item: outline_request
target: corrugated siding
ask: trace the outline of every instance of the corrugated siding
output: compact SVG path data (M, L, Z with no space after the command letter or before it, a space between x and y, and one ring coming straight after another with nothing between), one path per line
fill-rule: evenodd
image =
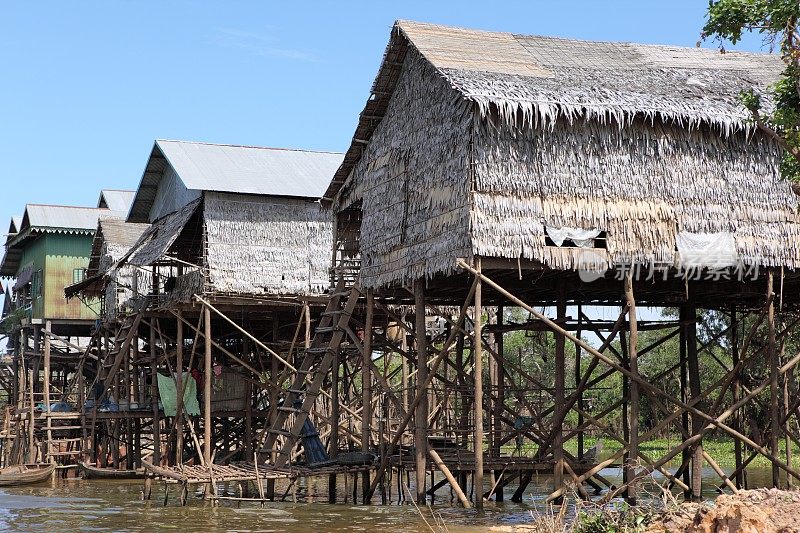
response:
M36 272L45 268L45 237L43 237L32 241L24 248L20 262L20 267L18 270L19 273L29 265L32 265L32 271ZM33 301L32 310L32 318L42 318L44 305L44 297L40 296Z
M92 320L96 319L99 308L99 302L92 303L91 308L76 298L68 300L64 297L64 287L73 283L73 270L88 267L92 237L87 235L50 234L44 237L45 244L46 262L44 277L44 307L41 318L58 319L85 319Z

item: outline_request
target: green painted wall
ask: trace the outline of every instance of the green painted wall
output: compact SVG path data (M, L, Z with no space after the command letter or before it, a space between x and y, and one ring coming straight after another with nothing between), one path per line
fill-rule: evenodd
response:
M73 283L74 270L88 267L93 237L89 235L73 234L48 234L44 236L45 242L46 263L44 274L44 305L42 318L53 319L86 319L93 320L97 318L100 307L99 302L95 301L89 307L77 298L67 300L64 296L64 287Z
M20 264L20 270L33 263L33 272L42 271L43 284L41 295L33 300L32 311L32 318L47 319L95 320L100 307L99 301L94 301L88 306L76 297L68 301L64 296L64 287L73 283L74 270L88 267L92 241L91 235L53 233L42 235L26 244Z
M41 238L28 242L24 248L20 264L19 273L29 265L33 265L32 270L35 273L41 270L44 271L46 260L45 240L42 236ZM44 308L44 297L38 297L33 300L32 313L32 318L41 318Z

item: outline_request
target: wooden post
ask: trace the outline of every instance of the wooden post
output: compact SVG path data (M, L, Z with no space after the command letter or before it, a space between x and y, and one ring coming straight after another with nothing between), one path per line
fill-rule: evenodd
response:
M366 313L363 337L362 388L362 420L361 435L362 451L369 452L370 447L372 420L372 377L371 373L372 357L372 341L374 294L373 289L368 289L366 296ZM369 503L370 470L363 471L362 494L364 504Z
M244 444L245 457L249 457L253 456L253 406L254 402L253 393L255 389L249 379L246 383L246 393L247 402L245 406L245 411ZM251 361L252 350L249 337L242 335L242 360Z
M688 403L689 399L688 388L687 342L689 326L687 323L687 306L681 305L679 309L679 358L680 374L679 378L680 386L680 398L683 403ZM691 458L691 450L686 446L681 453L683 467L682 474L683 483L687 486L691 484L690 475L691 472L689 466ZM685 435L690 434L689 417L688 411L682 409L681 416L681 426ZM691 490L688 490L683 493L686 500L691 498Z
M339 397L340 379L340 356L339 349L335 347L336 351L333 358L332 368L331 397L331 408L329 446L329 456L334 459L338 454L339 429L340 413ZM330 473L328 483L329 503L336 503L337 497L337 477L335 473Z
M408 360L406 356L401 354L401 375L402 397L402 404L404 412L408 412L409 406L409 377ZM402 337L401 338L400 348L404 353L408 353L408 347L407 334L403 328L399 328L399 331ZM404 310L401 316L402 323L406 324L406 313Z
M32 367L27 373L29 402L30 402L28 414L29 419L28 432L28 463L35 463L37 459L34 434L35 426L35 413L34 384L34 373Z
M211 382L213 373L212 362L212 339L211 314L208 306L203 306L204 318L204 368L203 393L204 407L203 411L204 417L204 431L203 454L205 464L211 469L212 459L212 426L211 397L212 389Z
M308 349L311 345L311 312L310 307L308 301L304 301L304 309L303 311L305 320L304 348Z
M179 309L176 321L176 358L177 392L176 415L175 425L176 431L176 452L175 465L181 465L183 460L183 400L184 396L183 369L184 348L183 325L181 318L181 312Z
M562 420L561 410L565 400L565 337L555 332L555 366L554 373L555 377L554 392L554 420ZM554 468L554 491L562 489L564 482L564 466L563 433L560 428L554 428L553 450ZM563 327L566 316L566 307L565 288L563 280L559 279L557 289L558 293L557 308L557 323ZM555 502L560 503L563 498L558 498Z
M45 329L43 353L44 379L43 384L43 392L45 408L46 424L46 436L47 436L45 461L51 461L52 424L51 417L50 387L51 365L51 342L50 338L51 328L51 321L47 319Z
M158 387L158 358L155 343L155 329L154 325L155 317L150 317L149 338L149 343L151 366L151 396L153 417L152 424L153 448L152 464L160 467L161 459L160 440L161 442L160 427L159 396Z
M691 397L692 401L702 395L701 386L696 334L697 318L695 305L691 302L686 304L687 332L686 338L687 346L688 379ZM695 500L701 498L702 482L703 451L702 439L693 447L692 454L691 482L692 496ZM692 435L697 435L702 431L704 423L702 418L693 413L691 417Z
M483 444L484 437L483 420L483 396L482 327L482 283L479 278L475 289L474 300L474 381L475 396L474 407L474 456L475 468L473 476L473 486L476 509L479 515L483 513ZM475 257L475 269L480 273L482 269L480 257Z
M428 377L427 354L427 341L425 319L425 306L424 279L419 279L414 282L415 312L415 340L417 363L417 372L416 376L417 394L421 399L417 406L415 413L415 433L414 438L415 458L416 492L417 503L426 504L426 479L428 448L428 421L429 407L428 396L425 392Z
M738 332L738 320L735 307L731 306L731 318L730 341L732 353L732 360L733 368L738 368L740 360ZM735 481L735 485L737 489L743 488L744 482L744 475L742 469L742 442L738 439L734 439L735 463L736 472ZM734 405L738 403L741 398L741 371L736 369L736 374L732 383L732 400ZM737 409L732 422L732 426L736 431L741 431L741 411Z
M504 334L501 328L495 336L497 354L499 355L496 368L497 398L495 405L495 417L494 433L495 451L496 457L500 458L502 442L501 419L504 413L505 399L505 365L504 342ZM504 485L501 479L503 470L495 471L495 481L496 485L495 494L495 501L500 502L504 501ZM504 306L498 306L497 311L497 321L498 326L502 326L504 321Z
M449 469L435 450L431 448L429 449L429 453L435 464L443 474L457 496L464 508L471 508L470 502Z
M636 504L636 468L639 456L638 430L639 416L639 392L638 383L632 379L629 384L629 435L628 439L629 447L628 463L624 466L627 470L628 487L626 493L628 503L632 505ZM629 330L628 355L629 359L629 369L634 375L638 375L638 363L637 346L638 332L636 306L632 283L632 274L630 270L625 275L625 293L628 306Z
M279 361L274 354L270 354L270 381L272 385L270 392L270 426L272 426L277 418L278 414L277 410L272 408L279 403L278 382L278 365ZM272 342L277 346L279 331L279 320L277 312L273 314L272 329ZM266 483L267 497L270 501L274 501L275 497L275 478L269 478ZM271 463L274 465L278 457L276 446L273 445L270 455ZM290 408L295 406L286 406Z
M583 390L578 390L578 398L576 402L578 407L578 428L580 428L577 435L577 456L579 460L583 460L584 456L584 430L582 429L584 421L583 412L584 405L583 398ZM575 343L574 383L577 389L582 380L582 351L579 344ZM576 337L581 338L582 334L582 306L578 303L577 310L577 323Z
M774 293L773 271L769 269L767 276L767 290L766 297L770 299L767 313L768 345L767 359L770 366L770 453L777 458L779 454L779 437L781 422L780 418L779 397L780 393L778 380L779 374L779 364L776 343L774 298L770 298ZM772 483L773 487L779 488L779 465L772 460Z

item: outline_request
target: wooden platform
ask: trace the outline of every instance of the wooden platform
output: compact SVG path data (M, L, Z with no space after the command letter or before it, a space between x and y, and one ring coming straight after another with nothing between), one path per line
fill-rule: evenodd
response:
M210 469L206 466L196 465L186 465L163 467L154 465L146 461L142 461L147 473L159 479L169 482L189 484L200 484L222 482L233 482L282 479L293 479L310 476L320 476L332 474L349 474L367 471L374 469L372 465L352 466L330 465L317 468L310 468L305 466L277 467L270 465L259 465L257 474L254 463L240 463L225 465L212 465Z

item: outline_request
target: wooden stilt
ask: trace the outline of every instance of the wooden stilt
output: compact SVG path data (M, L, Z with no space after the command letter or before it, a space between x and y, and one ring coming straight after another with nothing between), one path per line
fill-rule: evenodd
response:
M366 296L366 313L362 347L363 351L362 376L362 420L361 435L362 451L369 452L370 448L372 421L372 378L371 374L372 366L372 339L374 299L373 289L368 289ZM370 497L369 491L370 481L370 470L363 471L362 495L364 504L369 503Z
M686 337L687 347L688 380L691 398L693 401L701 395L701 386L696 334L697 319L696 308L691 302L686 304L687 333ZM702 487L703 447L701 438L693 447L691 454L692 458L691 479L692 499L701 499ZM691 417L691 434L696 435L700 433L704 424L702 419L694 413Z
M628 483L627 494L627 502L633 506L636 502L636 468L638 464L639 452L638 432L639 418L639 390L638 383L632 380L629 384L629 435L628 439L629 447L628 461L626 465ZM638 333L636 307L631 271L629 270L625 277L625 294L628 307L629 329L628 349L629 369L633 375L638 375L638 366L637 345Z
M339 440L340 402L340 354L337 347L332 364L331 389L330 425L331 429L330 433L329 456L334 459L338 454ZM334 472L328 475L328 497L329 503L336 503L337 499L337 476Z
M738 403L741 397L741 372L738 368L740 359L739 350L738 327L739 323L735 307L731 307L731 319L730 342L732 353L732 363L736 373L732 385L732 399L734 404ZM736 467L735 486L739 489L743 488L744 484L742 468L742 442L738 439L734 439L735 469ZM742 431L740 411L738 409L733 418L732 427L738 431Z
M183 370L184 360L183 362L184 350L183 323L180 319L180 310L176 322L176 388L177 392L176 415L175 423L176 439L175 464L180 465L183 463L183 399L184 395Z
M554 416L556 420L563 420L562 409L564 405L565 387L565 337L555 333L554 405L555 403ZM561 489L564 485L564 466L563 433L559 427L554 428L553 451L554 469L553 476L554 492ZM566 318L566 308L565 289L563 280L558 281L557 322L561 325ZM563 498L556 498L556 504L560 503Z
M51 369L51 342L50 335L52 326L50 320L47 320L45 329L43 353L43 393L45 409L46 425L46 448L44 460L51 461L51 444L53 437L52 429L50 391Z
M494 434L494 452L498 458L501 454L502 440L503 434L501 427L505 403L505 372L504 334L501 328L495 335L495 342L498 355L496 371L497 393L494 416L496 422L493 428ZM495 498L496 503L504 501L504 485L500 483L502 476L502 470L495 471L495 482L496 486L494 490ZM497 311L497 325L502 326L504 322L504 306L498 306Z
M155 329L154 324L155 318L151 318L149 329L149 337L151 388L151 397L153 417L152 424L153 450L152 463L159 467L161 463L161 451L160 447L161 443L160 426L159 400L158 383L157 377L158 375L158 356L155 344Z
M583 399L584 393L580 387L582 380L582 363L581 359L582 355L580 344L575 344L575 352L574 379L575 385L578 390L578 397L576 401L579 409L578 416L578 427L577 440L577 456L579 460L583 460L584 454L584 430L582 429L584 424L584 418L582 412L584 405ZM576 332L576 337L581 338L582 332L581 328L583 315L580 303L577 307L578 325Z
M688 403L689 399L688 386L687 342L689 325L687 323L687 310L685 305L681 305L679 311L680 334L679 351L679 356L680 374L679 378L680 386L680 397L682 402ZM691 481L690 468L686 467L691 463L691 457L690 449L687 447L681 451L682 461L682 479L684 484L689 488ZM681 423L683 434L686 435L690 434L689 417L689 412L685 410L681 410ZM684 496L687 500L691 498L691 489L684 491Z
M475 336L474 347L474 368L473 372L474 378L475 399L473 407L474 411L474 460L475 464L473 478L475 507L480 515L483 511L483 442L484 438L483 421L483 366L482 325L483 321L482 292L482 284L479 278L475 288L474 303L474 332ZM480 257L475 257L475 269L479 274L482 270Z
M28 381L27 388L29 405L28 416L28 462L33 463L37 462L37 455L35 447L35 410L34 387L34 373L32 368L27 371L27 377Z
M425 319L425 305L424 280L417 280L414 284L415 310L415 341L417 364L416 382L417 386L417 395L420 399L415 412L415 433L414 438L415 458L416 492L417 503L426 504L426 482L428 438L428 422L429 406L427 390L428 367L427 362L427 343Z
M270 354L270 371L269 378L272 385L270 389L270 425L271 427L278 414L273 406L278 405L279 399L278 389L279 373L278 359L272 354ZM266 497L271 501L275 501L275 479L271 478L266 480ZM273 315L272 328L272 337L273 343L277 345L279 330L279 324L277 312ZM275 464L278 457L277 450L274 445L270 455L271 464Z
M210 467L212 463L212 420L211 405L212 383L213 368L212 367L212 346L210 341L212 337L211 318L210 310L207 306L203 306L204 318L204 331L205 335L204 350L204 377L203 384L204 388L203 395L204 405L203 409L204 425L203 455L205 464Z
M769 443L771 455L777 457L779 453L780 413L779 399L780 395L778 373L780 365L776 345L774 297L774 285L773 272L770 268L767 275L767 297L769 301L767 316L768 345L767 352L767 357L770 367L770 438ZM779 488L779 466L773 459L771 467L773 487Z

